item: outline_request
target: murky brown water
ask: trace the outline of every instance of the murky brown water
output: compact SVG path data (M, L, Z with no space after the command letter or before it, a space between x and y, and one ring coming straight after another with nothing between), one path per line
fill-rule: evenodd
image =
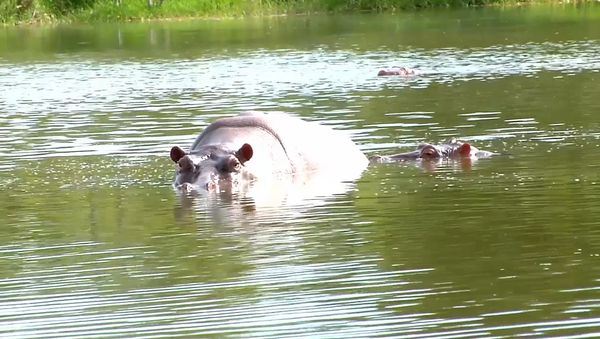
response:
M308 17L237 21L10 28L0 33L0 206L0 338L299 338L509 338L583 338L600 337L600 202L598 94L600 87L600 10L596 7L425 11L410 14ZM440 163L426 169L416 164L384 164L370 168L353 184L336 186L327 195L311 196L310 192L260 191L252 196L179 198L171 187L174 169L167 152L174 145L188 146L204 126L216 118L246 110L284 111L349 130L366 154L406 151L423 141L438 142L455 136L483 149L506 153L502 156L470 163ZM379 69L404 65L425 73L413 79L375 77Z

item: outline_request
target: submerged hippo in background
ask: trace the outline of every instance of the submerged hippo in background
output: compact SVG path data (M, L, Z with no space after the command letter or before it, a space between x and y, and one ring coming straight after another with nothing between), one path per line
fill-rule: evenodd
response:
M346 169L363 171L368 164L368 160L355 143L345 133L317 123L304 121L298 118L282 114L248 112L232 117L218 119L207 126L192 144L188 152L177 146L171 148L170 157L177 165L177 169L174 184L178 189L190 190L198 188L211 191L231 189L252 181L325 170L343 173Z
M428 143L423 143L418 146L416 150L387 156L375 155L369 157L369 161L372 163L379 163L400 161L426 159L438 160L439 159L447 160L456 159L468 159L470 160L490 157L497 154L489 151L480 150L468 143L459 142L456 138L452 138L448 144L436 145Z
M378 76L389 76L394 75L407 76L411 76L416 75L416 71L408 69L404 67L400 67L402 68L396 68L385 70L380 70L378 74Z

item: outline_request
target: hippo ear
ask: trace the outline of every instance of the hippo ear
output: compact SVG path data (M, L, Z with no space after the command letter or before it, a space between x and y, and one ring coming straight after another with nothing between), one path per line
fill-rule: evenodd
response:
M471 153L471 147L469 143L463 143L458 149L459 154L463 157L470 157Z
M242 164L251 159L253 155L253 149L251 145L247 143L244 143L241 147L236 153L236 155L241 162Z
M183 151L180 147L176 146L173 146L170 152L170 156L172 160L176 163L184 156L185 156L185 151Z

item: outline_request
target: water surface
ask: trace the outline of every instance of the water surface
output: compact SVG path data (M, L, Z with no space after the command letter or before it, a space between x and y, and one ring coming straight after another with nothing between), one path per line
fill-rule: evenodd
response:
M600 230L597 95L600 91L600 11L597 6L423 11L390 15L309 16L245 20L7 28L0 33L0 207L3 217L0 233L0 337L4 338L302 338L505 338L510 337L583 338L600 336ZM356 182L341 186L329 195L295 200L284 192L251 196L178 197L171 186L174 169L167 152L175 144L186 148L210 121L245 110L284 111L311 120L319 120L350 133L366 154L408 151L423 141L440 142L455 136L480 148L505 153L499 157L472 162L439 163L425 168L416 162L369 167ZM416 68L423 76L412 78L376 77L377 70L394 66Z

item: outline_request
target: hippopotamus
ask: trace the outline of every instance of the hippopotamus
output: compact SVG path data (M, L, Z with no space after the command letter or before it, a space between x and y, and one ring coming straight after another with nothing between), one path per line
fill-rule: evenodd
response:
M315 122L310 122L289 115L277 113L246 112L235 116L218 119L207 126L197 137L187 152L177 146L173 146L170 152L170 158L177 166L173 187L187 191L200 189L211 191L221 191L234 188L258 180L268 180L273 178L323 170L336 171L343 171L347 168L364 170L368 164L368 159L346 133Z
M416 150L408 152L387 156L374 155L369 157L369 161L372 163L390 162L408 160L429 159L455 159L468 158L473 159L486 158L496 154L488 151L480 150L468 143L459 142L456 138L452 138L448 144L436 145L428 143L419 144Z
M409 76L416 75L416 71L408 69L404 67L400 67L402 68L396 68L385 70L381 70L379 71L378 76L387 76L394 75Z

